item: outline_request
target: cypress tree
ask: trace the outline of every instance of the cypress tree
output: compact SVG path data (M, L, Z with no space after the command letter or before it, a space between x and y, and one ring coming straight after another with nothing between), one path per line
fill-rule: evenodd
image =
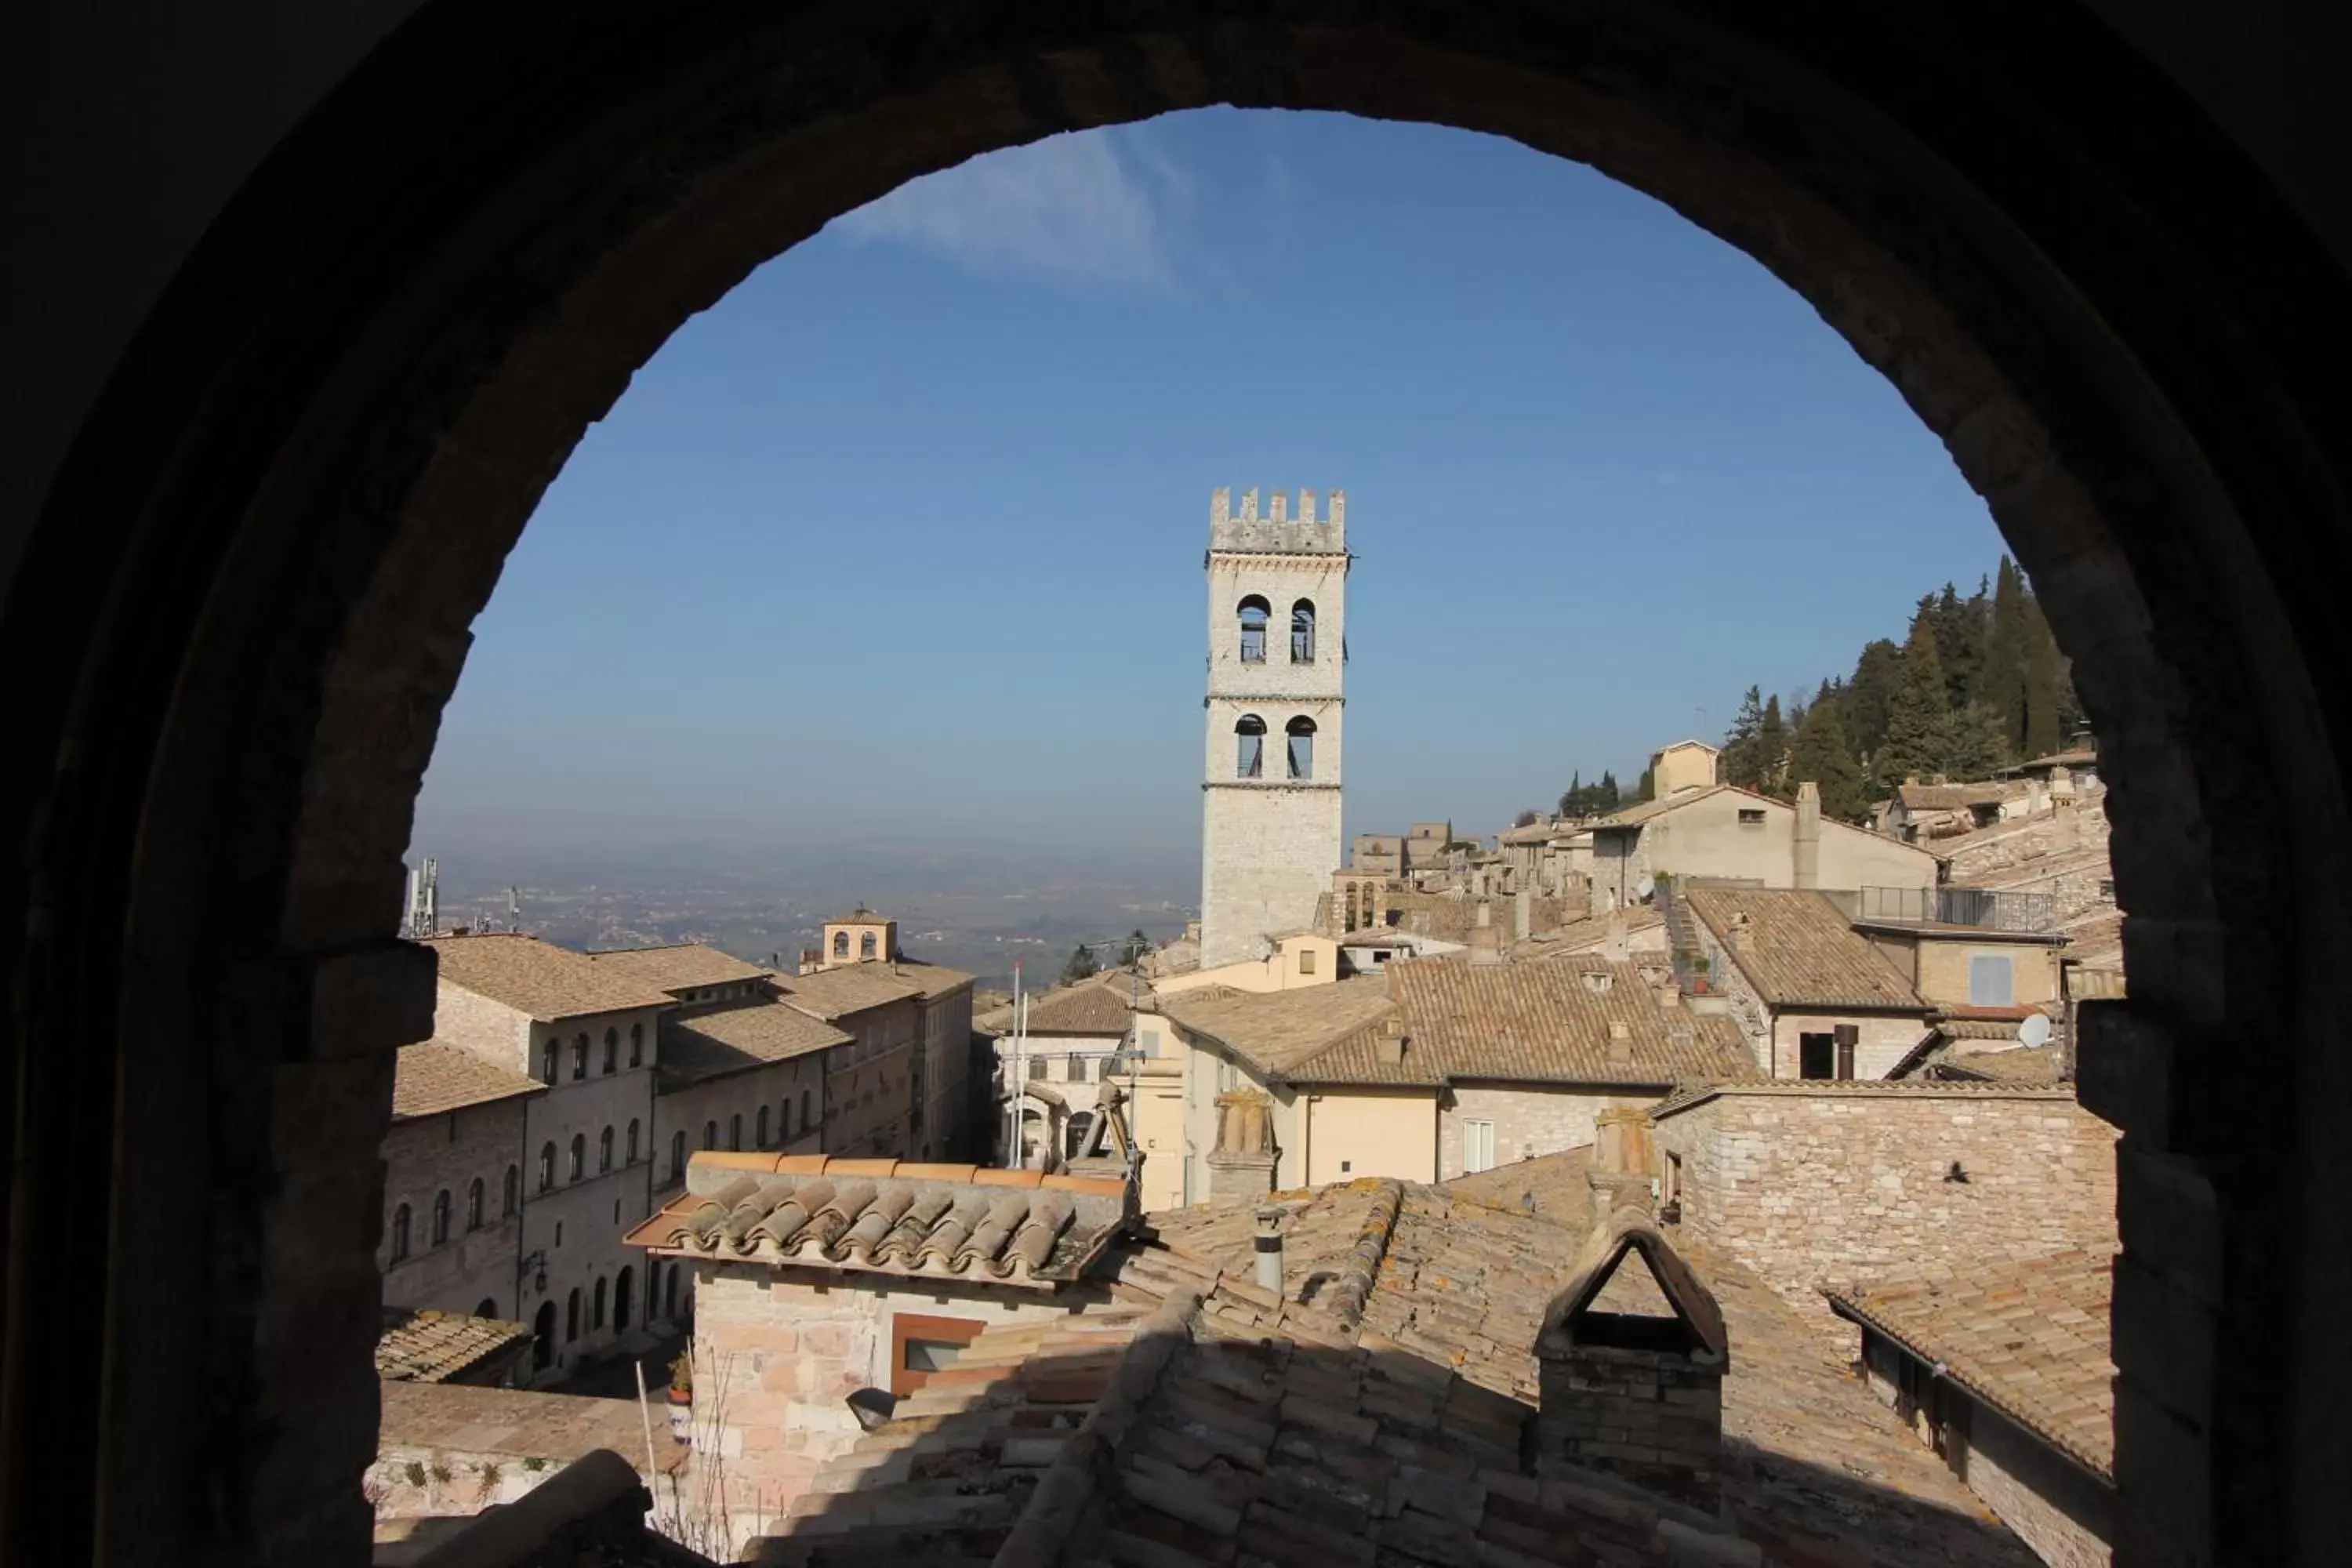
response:
M1582 816L1585 809L1585 793L1580 784L1580 771L1572 773L1571 784L1559 799L1559 809L1561 816L1572 818Z
M1958 710L1975 698L1985 654L1987 602L1981 590L1975 597L1962 601L1953 584L1948 582L1935 599L1933 622L1938 657L1944 670L1948 709Z
M2062 657L2036 599L2030 595L2025 599L2026 654L2023 688L2025 710L2021 744L2024 755L2032 757L2046 756L2057 751L2065 737L2061 732Z
M1890 787L1910 776L1938 772L1946 747L1947 689L1934 635L1931 603L1916 616L1901 657L1899 676L1888 703L1885 737L1878 757L1876 773L1884 785Z
M1725 740L1718 763L1718 777L1722 783L1750 788L1759 788L1765 768L1759 742L1764 718L1760 688L1752 685L1747 691Z
M1844 689L1843 726L1859 759L1874 759L1885 741L1888 708L1900 672L1901 650L1894 641L1879 638L1866 645L1860 655L1853 679Z
M2026 596L2022 578L2011 560L2004 554L2000 559L1994 593L1979 699L1995 717L2005 752L2013 754L2023 747L2027 708L2025 687L2027 658Z
M1781 795L1788 755L1790 730L1783 717L1779 695L1775 694L1768 699L1757 729L1755 750L1757 780L1751 786L1768 795Z
M1620 804L1620 791L1612 771L1605 770L1599 784L1595 786L1597 809L1603 813L1615 810Z
M1997 717L1982 703L1969 703L1946 716L1939 736L1940 754L1937 770L1956 780L1987 780L2007 759Z
M1646 764L1636 784L1636 790L1632 805L1648 802L1654 798L1654 769Z
M1812 702L1797 731L1790 751L1788 773L1791 796L1796 784L1811 780L1819 787L1822 811L1826 817L1849 823L1859 821L1867 809L1862 773L1843 728L1837 702L1823 699Z

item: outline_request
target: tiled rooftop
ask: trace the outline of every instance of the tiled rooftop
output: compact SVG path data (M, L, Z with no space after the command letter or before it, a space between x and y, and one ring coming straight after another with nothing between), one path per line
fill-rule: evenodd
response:
M842 1458L832 1461L754 1561L797 1565L899 1563L1110 1563L1161 1568L1197 1564L1445 1564L1738 1563L2030 1568L2034 1559L1846 1370L1784 1301L1729 1260L1693 1249L1684 1258L1710 1290L1733 1347L1726 1383L1726 1518L1704 1517L1595 1472L1538 1480L1526 1473L1525 1430L1537 1396L1530 1347L1587 1235L1409 1184L1373 1181L1276 1196L1285 1217L1285 1284L1278 1296L1251 1283L1248 1210L1190 1209L1151 1216L1159 1239L1127 1244L1110 1259L1118 1315L991 1331Z
M655 1252L785 1267L1051 1287L1075 1279L1123 1231L1129 1218L1127 1184L1119 1179L873 1159L702 1152L689 1161L686 1190L624 1238Z
M1611 914L1591 916L1549 931L1540 931L1513 948L1513 958L1533 958L1596 952L1618 931L1629 938L1664 926L1664 915L1652 905L1637 904Z
M1378 1023L1393 1010L1383 973L1282 992L1208 996L1184 992L1165 999L1161 1010L1180 1027L1219 1043L1262 1072L1279 1076Z
M524 1324L487 1318L392 1307L384 1308L384 1326L374 1351L378 1376L388 1381L439 1383L460 1378L520 1353L528 1344L532 1331Z
M1945 1096L2073 1100L2074 1092L2071 1086L1918 1079L1851 1079L1772 1080L1697 1086L1661 1101L1650 1110L1654 1121L1668 1118L1722 1096L1765 1096L1792 1098L1852 1098Z
M777 984L784 1000L812 1016L830 1022L865 1010L910 997L940 995L973 980L971 975L942 966L899 961L878 960L823 970L808 974L778 978Z
M611 1449L636 1462L647 1449L642 1416L635 1401L576 1396L464 1384L383 1381L378 1448L406 1447L568 1463L600 1449ZM684 1465L689 1449L657 1433L654 1461L666 1473Z
M1954 784L1927 784L1907 781L1895 786L1893 798L1908 810L1947 810L1996 805L2012 797L2022 797L2026 792L2026 784L1986 782Z
M2113 1367L2109 1349L2114 1258L2108 1251L2073 1250L2023 1260L1987 1259L1952 1278L1881 1283L1829 1293L1833 1308L1888 1336L1986 1402L2046 1438L2102 1477L2113 1479Z
M773 973L766 967L741 961L714 948L698 943L681 943L656 947L592 952L587 955L596 967L614 976L668 992L759 980Z
M1589 830L1623 829L1638 826L1664 813L1707 798L1730 787L1723 784L1689 788L1664 797L1637 804L1585 825Z
M852 1036L807 1014L776 1001L748 1001L739 1005L664 1017L659 1033L659 1076L665 1088L693 1083L852 1043Z
M1580 955L1478 965L1442 959L1395 963L1386 972L1389 989L1408 1019L1412 1052L1423 1052L1453 1081L1479 1079L1532 1081L1664 1085L1752 1077L1757 1070L1733 1021L1725 1016L1702 1016L1662 1003L1635 963Z
M1809 890L1707 888L1693 889L1684 896L1690 911L1724 944L1732 960L1769 1006L1807 1005L1927 1012L1927 1005L1886 959L1853 930L1846 916L1822 894ZM1735 944L1731 932L1743 916L1746 929Z
M673 1000L665 990L625 974L615 973L578 952L521 934L498 933L430 939L425 943L437 953L440 978L543 1022L625 1010L669 1005Z
M534 1079L497 1066L460 1046L436 1038L399 1047L397 1052L393 1117L394 1123L543 1091L544 1086Z
M1125 972L1116 972L1027 997L1027 1027L1031 1035L1082 1035L1123 1036L1129 1027L1131 1011L1151 1011L1158 1005L1150 982ZM1013 1023L1012 1008L1008 1005L975 1020L975 1026L988 1032L1010 1032Z

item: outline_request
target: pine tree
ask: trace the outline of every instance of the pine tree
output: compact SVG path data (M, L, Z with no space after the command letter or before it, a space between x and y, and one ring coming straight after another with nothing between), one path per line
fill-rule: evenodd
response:
M1818 784L1822 810L1826 817L1849 823L1859 821L1867 809L1862 773L1843 728L1838 703L1828 699L1826 684L1823 696L1810 706L1791 744L1788 772L1791 796L1796 784L1810 781Z
M1752 686L1746 692L1726 738L1718 762L1718 778L1724 783L1748 788L1759 788L1764 774L1765 763L1760 743L1760 734L1764 721L1763 700L1759 687Z
M1074 949L1061 973L1061 984L1072 984L1098 973L1098 965L1091 950L1082 943Z
M2023 747L2026 708L2025 682L2027 658L2026 595L2021 575L2009 557L2003 554L1999 564L1979 698L1997 720L2005 752L2014 754Z
M1768 795L1782 796L1790 731L1783 717L1779 695L1775 694L1768 700L1758 728L1756 740L1757 782L1751 786Z
M2024 675L2025 713L2021 742L2022 753L2028 757L2042 757L2055 752L2065 739L2061 731L2062 657L2037 600L2029 595L2025 601L2026 654Z
M1876 773L1884 785L1890 787L1911 776L1938 772L1945 749L1948 691L1934 636L1931 604L1927 604L1916 616L1902 653L1899 678L1888 702L1885 737L1878 756Z
M1600 782L1595 787L1597 793L1596 806L1600 812L1609 812L1617 809L1621 803L1619 786L1613 775L1613 771L1605 770Z
M1988 779L2007 759L1998 718L1982 703L1970 703L1947 715L1941 727L1937 770L1958 781Z
M1632 804L1646 803L1654 797L1654 769L1646 765L1637 783Z
M1571 819L1580 817L1585 812L1585 793L1580 784L1580 771L1572 774L1571 784L1559 799L1559 809L1561 816Z

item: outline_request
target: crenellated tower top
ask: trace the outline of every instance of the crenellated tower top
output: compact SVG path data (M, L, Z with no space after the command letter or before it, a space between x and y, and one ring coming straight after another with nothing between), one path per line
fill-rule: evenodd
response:
M1232 508L1230 489L1218 487L1212 495L1210 548L1213 552L1346 554L1344 490L1330 490L1325 517L1318 520L1316 490L1299 490L1296 515L1289 511L1290 494L1280 489L1270 493L1268 512L1261 517L1257 489L1244 489L1238 513Z

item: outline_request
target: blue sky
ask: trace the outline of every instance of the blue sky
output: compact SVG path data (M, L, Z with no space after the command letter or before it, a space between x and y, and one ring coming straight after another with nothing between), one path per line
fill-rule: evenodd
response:
M1316 115L1206 110L1015 149L916 182L781 257L677 334L581 446L531 521L484 616L420 803L417 848L475 858L566 840L834 845L905 837L1175 858L1197 847L1206 510L1212 488L1345 488L1350 503L1348 831L1442 816L1487 831L1608 766L1629 784L1650 748L1693 731L1715 739L1748 683L1785 692L1845 669L1863 640L1901 634L1914 599L1949 578L1972 585L2002 549L1987 510L1892 388L1763 268L1657 204L1581 167L1466 132Z

